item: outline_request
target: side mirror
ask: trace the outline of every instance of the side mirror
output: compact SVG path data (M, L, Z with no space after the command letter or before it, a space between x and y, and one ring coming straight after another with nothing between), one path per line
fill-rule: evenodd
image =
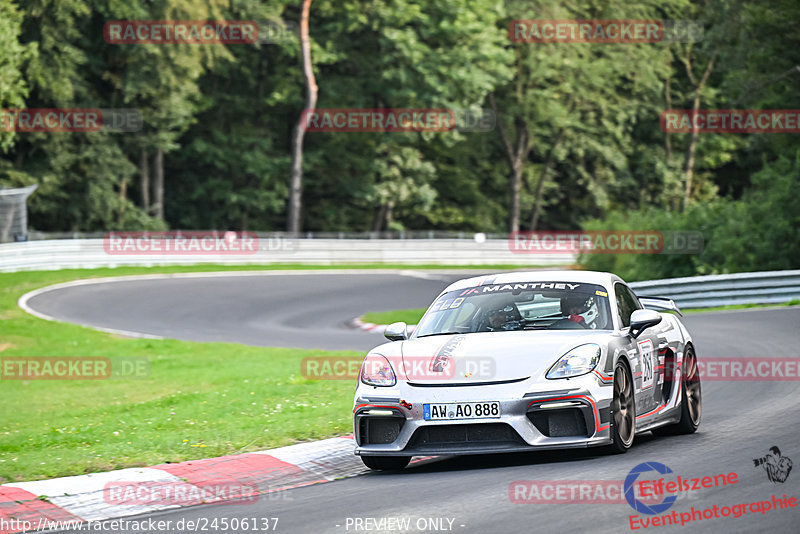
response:
M643 309L640 309L633 311L630 321L630 328L629 332L634 339L638 337L645 329L658 324L663 320L661 316L656 310Z
M404 322L397 322L391 324L387 326L384 332L384 335L388 340L393 341L405 340L409 338L408 337L407 324Z

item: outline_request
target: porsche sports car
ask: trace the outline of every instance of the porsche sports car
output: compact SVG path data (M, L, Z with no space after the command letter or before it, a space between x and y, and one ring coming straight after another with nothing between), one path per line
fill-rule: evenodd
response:
M362 364L354 402L355 451L370 469L403 469L413 456L498 453L543 449L606 446L609 452L623 453L632 445L636 433L653 430L655 434L693 433L701 418L701 390L696 353L689 333L679 318L681 312L669 298L638 297L621 278L611 273L576 271L539 271L481 276L454 282L438 296L410 335L406 323L391 324L384 333L390 341L371 350Z

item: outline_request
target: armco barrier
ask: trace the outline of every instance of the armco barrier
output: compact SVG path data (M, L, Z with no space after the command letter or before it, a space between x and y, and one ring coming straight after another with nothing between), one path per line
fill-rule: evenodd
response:
M112 255L105 251L102 239L69 239L0 244L0 272L129 266L182 265L209 263L230 265L295 263L304 264L359 264L366 263L474 265L502 264L525 266L565 266L576 262L573 254L514 254L509 249L507 239L487 239L481 242L471 239L296 239L274 237L263 239L258 253L247 255ZM790 270L690 277L630 283L638 295L670 297L681 307L691 308L738 304L786 302L800 298L800 270Z
M788 270L688 277L630 283L637 295L644 296L658 296L672 298L679 307L686 308L713 307L718 306L740 304L785 303L800 298L800 270Z
M206 263L233 265L291 263L314 264L357 264L368 263L469 265L503 264L525 266L563 266L575 263L575 254L515 254L510 251L507 239L487 239L482 242L470 239L308 239L264 238L256 254L236 255L185 254L177 255L164 254L120 255L107 254L102 239L79 239L47 240L0 244L0 272L11 272L29 270L56 270L70 268L92 268L126 266L183 265Z

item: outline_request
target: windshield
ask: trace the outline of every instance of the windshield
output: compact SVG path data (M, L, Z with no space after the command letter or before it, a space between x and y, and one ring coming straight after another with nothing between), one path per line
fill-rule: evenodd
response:
M457 290L445 293L431 305L415 330L415 337L456 333L465 333L526 330L613 329L607 291L601 285L565 282L529 282L508 284L492 284Z

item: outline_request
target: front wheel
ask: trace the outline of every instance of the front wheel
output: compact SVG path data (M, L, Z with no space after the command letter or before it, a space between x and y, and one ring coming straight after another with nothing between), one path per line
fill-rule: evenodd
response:
M411 457L393 456L361 456L361 459L365 466L373 470L400 470L404 468L409 464Z
M696 356L690 347L685 353L683 366L681 396L681 416L678 423L654 429L653 433L660 436L668 435L689 434L694 433L699 426L702 409L702 401L701 386Z
M611 433L613 441L608 447L608 452L615 454L624 453L632 446L635 435L635 404L632 381L630 372L624 361L620 360L616 365L614 373L613 390L613 397L611 405L612 419Z

